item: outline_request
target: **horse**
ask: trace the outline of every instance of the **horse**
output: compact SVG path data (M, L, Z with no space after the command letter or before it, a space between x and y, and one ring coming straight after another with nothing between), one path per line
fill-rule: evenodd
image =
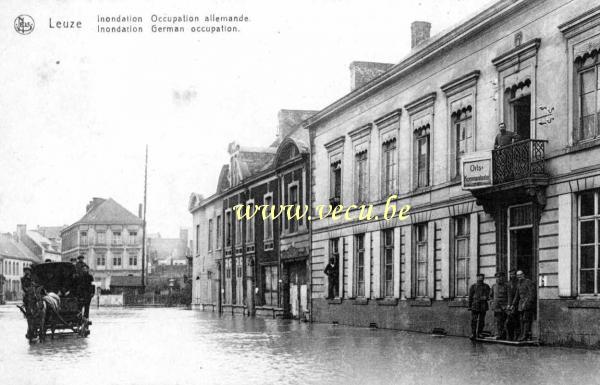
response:
M34 286L25 293L26 298L25 305L25 310L21 309L27 319L28 327L26 336L30 341L38 337L40 341L45 340L47 321L51 326L53 336L54 334L54 325L52 313L57 313L60 306L60 297L54 293L45 293L43 287L39 286Z

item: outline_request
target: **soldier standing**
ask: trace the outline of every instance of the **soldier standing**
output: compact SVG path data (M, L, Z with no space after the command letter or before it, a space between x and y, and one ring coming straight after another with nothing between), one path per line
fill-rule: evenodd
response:
M82 269L77 278L77 295L80 305L83 309L83 315L86 319L89 318L89 309L92 297L94 293L93 276L89 272L87 265L84 265Z
M519 270L517 273L517 280L518 278L516 293L511 306L518 311L521 331L518 340L519 341L531 340L531 326L535 310L536 290L533 282L525 277L523 271Z
M28 294L32 287L31 270L32 269L28 266L23 267L24 276L20 279L21 283L21 287L24 294L23 297L23 303L25 306L25 308L27 308L28 302Z
M333 257L329 259L329 264L325 268L324 272L328 277L328 299L334 299L338 292L338 287L337 289L338 284L339 274L338 265Z
M508 290L508 304L506 324L507 339L512 341L517 339L520 333L519 322L518 314L516 310L511 306L516 295L517 285L516 270L512 268L509 272L509 280L507 284Z
M492 286L491 297L491 307L494 312L494 315L496 323L496 334L495 338L498 340L506 338L506 330L505 326L506 322L506 313L508 305L508 286L505 281L504 273L500 272L495 273L496 283Z
M514 142L520 140L520 136L517 134L506 130L506 127L504 123L499 123L499 132L495 139L494 145L494 149L512 144Z
M471 326L472 332L471 339L481 338L485 323L485 315L488 309L488 302L490 294L490 287L484 283L485 274L477 274L477 282L470 287L469 294L469 309L471 312Z

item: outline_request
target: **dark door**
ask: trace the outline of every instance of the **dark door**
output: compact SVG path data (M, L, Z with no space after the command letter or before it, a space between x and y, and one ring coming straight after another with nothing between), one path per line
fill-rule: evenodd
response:
M530 139L531 135L530 123L531 109L531 96L527 95L512 101L514 120L515 133L519 135L521 140Z
M511 245L511 268L523 271L526 277L535 281L536 276L534 261L533 238L533 228L524 228L520 229L511 230L511 237L510 241Z

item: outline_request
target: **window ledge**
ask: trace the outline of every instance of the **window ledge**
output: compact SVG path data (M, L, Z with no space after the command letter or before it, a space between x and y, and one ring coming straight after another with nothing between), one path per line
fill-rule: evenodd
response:
M340 304L342 303L342 299L340 298L335 298L331 299L327 299L327 302L330 304Z
M355 299L353 304L356 305L367 305L369 301L369 299L364 297L359 297Z
M448 306L451 307L461 307L468 308L468 300L466 299L455 299L448 301Z
M398 299L396 298L385 298L376 301L377 305L382 306L396 306L398 303Z
M600 137L596 138L578 142L566 148L566 153L572 153L584 150L592 147L599 146L600 144Z
M595 297L594 298L584 299L580 299L569 301L567 305L568 308L589 308L600 309L600 299Z
M409 302L410 306L425 307L430 307L432 306L432 302L430 298L418 298L413 300L412 300Z

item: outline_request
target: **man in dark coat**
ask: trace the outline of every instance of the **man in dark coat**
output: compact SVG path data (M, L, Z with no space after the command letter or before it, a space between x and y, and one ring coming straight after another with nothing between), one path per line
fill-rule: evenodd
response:
M27 308L29 296L27 295L32 288L31 268L27 266L23 267L24 275L20 280L21 282L21 287L24 294L23 297L23 303L25 306L25 308Z
M518 278L516 293L512 303L513 309L516 309L519 315L520 327L521 331L518 340L519 341L531 340L531 326L534 315L536 303L536 288L532 281L526 278L525 277L523 271L519 270L517 273L517 280Z
M92 298L94 294L93 276L89 272L87 265L82 267L81 272L77 275L77 279L76 283L77 287L77 297L81 307L83 308L83 315L86 319L89 318L89 309Z
M328 299L332 299L336 297L338 293L339 267L333 257L329 259L329 264L325 268L324 272L328 277Z
M469 292L469 297L468 301L469 309L471 312L471 326L472 332L471 339L480 338L485 324L485 315L488 309L488 302L490 295L490 287L484 283L485 274L477 274L477 282L470 287Z
M491 295L491 308L494 313L496 324L496 339L506 339L506 331L505 327L508 303L508 286L505 281L504 273L500 272L495 273L496 283L492 286Z
M497 148L506 146L512 144L512 143L520 140L520 136L517 134L506 130L506 127L504 123L499 123L499 132L495 139L494 146L495 150Z
M87 267L89 270L89 266L85 263L85 257L84 255L80 255L77 257L77 261L75 265L77 274L80 274L84 267Z
M506 325L507 339L512 341L518 339L520 332L520 326L519 317L517 311L511 306L516 295L518 281L516 275L516 270L512 268L509 272L509 280L507 284L508 290L508 303Z

